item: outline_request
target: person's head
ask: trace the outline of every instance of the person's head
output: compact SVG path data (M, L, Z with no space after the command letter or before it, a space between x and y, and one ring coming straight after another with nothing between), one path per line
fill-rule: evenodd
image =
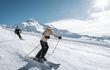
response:
M47 29L50 30L54 30L54 27L52 25L48 25Z
M47 29L47 30L52 31L52 29L49 25Z
M18 26L15 28L20 28Z

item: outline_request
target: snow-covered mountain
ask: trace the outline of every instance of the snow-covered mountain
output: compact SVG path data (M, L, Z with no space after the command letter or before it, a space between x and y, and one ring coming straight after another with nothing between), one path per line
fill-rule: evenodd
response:
M81 35L79 32L79 34L75 31L76 32L72 31L74 32L71 31L71 26L73 26L74 26L74 28L73 27L73 31L74 29L76 27L76 23L75 26L74 25L75 24L71 22L73 22L72 20L70 23L66 24L65 25L63 20L62 22L61 20L61 23L56 22L54 23L49 23L45 25L45 24L40 23L34 19L32 18L27 20L26 21L21 23L22 24L9 25L11 26L2 24L1 27L4 28L10 28L14 29L18 26L24 31L28 32L41 33L46 29L48 25L53 25L54 29L54 32L61 36L71 38L82 38L88 40L94 40L99 41L110 42L110 36L108 35L94 36L89 36L89 34L87 31L86 35ZM81 22L80 23L85 25L85 23ZM79 27L77 23L77 25L78 27L77 28ZM66 27L68 28L63 28ZM107 32L109 31L104 31ZM77 20L76 22L78 22ZM66 20L65 22L66 23ZM97 30L96 31L97 33Z
M29 19L24 22L20 24L13 25L14 29L17 25L18 26L24 31L31 32L43 32L44 30L44 26L40 24L38 24L40 23L32 18L30 19Z
M47 28L48 24L47 25L40 23L34 19L32 18L30 19L29 19L24 22L20 24L10 25L11 26L7 25L4 25L3 23L2 27L5 28L10 28L15 29L18 25L23 31L32 32L36 32L34 33L38 32L36 33L41 33ZM62 29L64 30L60 29L54 28L54 30L57 34L62 36L65 37L76 38L80 38L81 36L79 34L70 32L71 31L66 30Z
M28 19L27 21L22 23L23 24L18 25L21 26L19 27L23 29L22 30L30 32L34 31L32 32L38 32L42 33L47 27L49 25L42 24L37 21L33 19ZM59 35L66 37L77 38L82 36L78 35L80 34L72 33L66 30L62 30L55 28L54 27L54 32L55 32Z
M57 38L52 38L48 40L49 48L47 55L46 53L46 56L47 60L54 63L55 64L60 64L57 70L104 70L110 70L110 43L106 43L98 41L98 42L90 40L89 41L87 40L76 38L78 39L73 38L66 40L63 38L58 44L56 49L54 53L52 53L58 40ZM34 49L38 44L39 46L39 41L41 37L41 36L30 35L26 34L21 34L24 40L19 40L17 36L13 33L13 31L2 29L4 28L0 27L0 70L55 70L57 69L51 68L49 68L48 65L44 65L25 58L26 55ZM40 49L40 45L35 51L31 53L28 57L34 57Z
M8 25L2 24L1 26L4 28L9 28L14 29L18 26L22 31L32 32L36 32L39 33L44 31L44 25L40 23L32 18L29 19L24 22L17 24L12 25Z
M80 35L76 33L69 32L68 30L63 30L55 28L54 31L54 32L59 34L60 36L72 38L81 38L81 35Z
M37 22L37 21L33 19L31 19L27 20L27 21L22 23L22 25L20 25L21 29L22 27L24 31L32 32L32 31L36 32L37 31L42 32L44 28L43 26L38 23L40 22Z

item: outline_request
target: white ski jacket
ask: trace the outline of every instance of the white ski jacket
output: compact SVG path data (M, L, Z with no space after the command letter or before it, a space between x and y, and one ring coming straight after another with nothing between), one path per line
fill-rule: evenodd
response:
M47 41L50 37L50 35L52 35L56 37L57 37L59 36L55 34L52 30L53 29L49 29L45 30L42 34L41 40L45 42L47 42ZM47 37L48 37L48 38L47 39Z

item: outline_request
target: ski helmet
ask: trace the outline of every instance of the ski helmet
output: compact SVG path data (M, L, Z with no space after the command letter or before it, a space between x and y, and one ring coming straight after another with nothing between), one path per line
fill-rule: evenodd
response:
M49 28L52 30L54 30L54 26L52 25L48 25L48 29Z

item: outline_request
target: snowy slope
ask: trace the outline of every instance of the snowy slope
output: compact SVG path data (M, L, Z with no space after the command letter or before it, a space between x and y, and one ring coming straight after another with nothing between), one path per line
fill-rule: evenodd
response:
M59 70L110 70L110 47L102 45L99 43L101 45L94 44L93 46L92 42L87 44L85 41L85 43L77 42L66 40L62 40L60 41L54 54L52 54L52 50L53 51L56 44L58 40L58 39L53 38L49 40L49 45L50 47L46 56L46 58L50 61L54 63L58 63L61 64L58 69ZM3 29L0 26L0 70L19 70L23 67L27 68L23 70L55 70L53 69L49 69L48 67L38 63L36 63L32 61L28 60L24 58L26 55L27 54L39 44L40 36L29 35L27 34L22 34L22 38L23 36L24 40L19 40L17 36L11 31L10 31ZM39 50L40 48L39 46L33 53L28 56L30 57L34 57Z

